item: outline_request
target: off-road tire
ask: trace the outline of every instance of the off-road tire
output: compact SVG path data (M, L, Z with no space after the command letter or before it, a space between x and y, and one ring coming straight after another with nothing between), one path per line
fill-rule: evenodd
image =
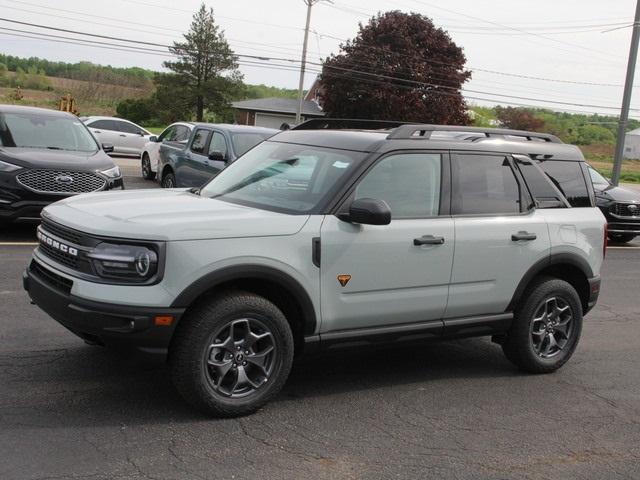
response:
M574 287L565 281L552 277L543 276L536 279L525 291L519 304L516 309L511 327L502 343L503 350L507 358L519 368L524 371L537 374L554 372L567 362L574 352L580 337L582 326L582 307L580 298ZM533 331L534 319L544 303L553 298L557 298L564 305L570 306L573 324L571 333L560 351L550 358L544 358L536 350Z
M218 417L236 417L254 412L273 398L281 390L287 379L291 368L294 352L294 343L291 329L283 313L271 302L265 298L252 293L241 291L230 291L194 306L179 323L169 353L169 362L172 379L177 389L187 402L206 414ZM237 319L256 319L267 328L274 342L274 353L272 370L267 380L244 397L236 398L221 394L211 380L210 367L207 362L209 357L212 339L223 328L231 322L242 321Z

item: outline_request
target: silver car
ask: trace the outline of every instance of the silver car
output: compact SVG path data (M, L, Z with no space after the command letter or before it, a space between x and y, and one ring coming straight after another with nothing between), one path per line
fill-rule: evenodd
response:
M114 153L132 155L140 155L145 145L149 140L152 134L148 131L134 123L123 119L112 117L91 116L81 118L81 119L97 139L99 143L105 143L114 145Z

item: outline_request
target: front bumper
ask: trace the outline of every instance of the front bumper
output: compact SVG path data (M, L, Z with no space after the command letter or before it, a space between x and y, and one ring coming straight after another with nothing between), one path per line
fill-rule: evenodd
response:
M87 300L71 295L71 281L42 266L33 260L23 275L23 285L34 303L53 318L76 335L91 343L134 350L151 359L160 360L166 359L170 342L176 326L184 312L185 308L169 308L145 307L111 304ZM167 325L169 316L173 320ZM158 323L158 316L164 319Z

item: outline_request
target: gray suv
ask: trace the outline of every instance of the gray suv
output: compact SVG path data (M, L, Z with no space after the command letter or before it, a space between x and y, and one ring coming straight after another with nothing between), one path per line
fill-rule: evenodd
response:
M605 219L595 204L592 184L581 151L549 135L520 131L373 122L363 124L322 119L278 134L252 149L200 189L147 190L85 195L65 200L45 208L38 232L39 242L23 280L33 302L74 333L92 343L127 346L168 361L174 383L187 401L201 410L220 417L250 413L278 394L288 376L295 354L362 343L409 342L456 337L491 336L513 363L526 372L545 373L559 369L572 355L579 341L584 315L596 304L600 286L599 272L605 253Z

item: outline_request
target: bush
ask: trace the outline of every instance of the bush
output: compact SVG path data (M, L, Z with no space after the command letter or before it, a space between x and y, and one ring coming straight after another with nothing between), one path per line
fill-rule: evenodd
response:
M603 144L611 144L615 143L615 135L608 129L598 125L588 124L577 127L577 137L575 143L580 145Z
M152 123L157 117L157 105L155 99L151 97L147 98L126 99L117 104L116 111L118 116L139 124L147 124Z

